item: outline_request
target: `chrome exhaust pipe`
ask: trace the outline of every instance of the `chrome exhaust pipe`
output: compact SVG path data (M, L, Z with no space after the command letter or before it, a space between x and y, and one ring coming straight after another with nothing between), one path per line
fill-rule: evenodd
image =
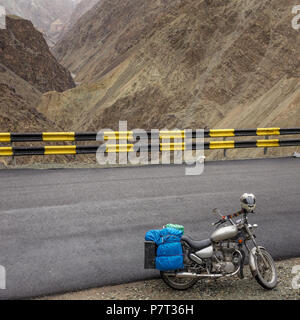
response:
M230 274L199 274L191 272L184 272L170 273L166 273L167 276L173 276L179 278L213 278L230 277L236 275L240 270L240 265L237 270Z

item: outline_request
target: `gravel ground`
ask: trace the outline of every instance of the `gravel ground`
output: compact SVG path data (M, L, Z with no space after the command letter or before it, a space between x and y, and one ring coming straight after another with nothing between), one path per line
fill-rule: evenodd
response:
M40 298L48 300L250 300L300 300L300 289L292 289L292 280L295 275L291 273L293 266L300 265L300 258L289 259L277 262L278 275L279 279L277 287L271 291L264 290L251 276L248 266L245 267L245 277L242 281L237 277L223 279L199 281L194 287L185 291L179 291L173 290L166 285L162 280L158 279L127 284L105 287L50 297Z

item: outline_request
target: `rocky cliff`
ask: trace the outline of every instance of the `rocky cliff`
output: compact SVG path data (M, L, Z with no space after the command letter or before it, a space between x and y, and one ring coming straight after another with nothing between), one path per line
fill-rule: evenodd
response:
M4 6L8 14L13 14L24 18L32 21L34 25L39 31L43 33L50 46L54 45L59 37L66 23L71 16L78 2L73 0L0 0L0 5Z
M37 89L3 65L0 64L0 132L28 132L61 131L62 129L51 121L47 119L44 115L37 111L36 106L39 102L41 94ZM43 157L36 156L32 157L19 157L14 160L10 157L0 157L0 166L11 164L15 161L18 165L22 164L44 162L69 162L70 160L74 161L73 157L63 156L47 156ZM36 146L41 145L41 143L14 143L14 146ZM11 144L4 143L0 143L1 147L11 146Z
M193 128L218 127L253 128L263 126L291 127L300 125L299 83L300 79L300 33L291 27L293 1L269 0L172 0L144 2L136 0L103 0L77 22L62 41L53 49L58 60L76 74L76 79L83 85L62 94L44 94L39 110L66 129L85 130L98 130L102 128L117 129L119 120L127 120L130 128ZM252 155L260 155L261 151L253 150ZM273 150L278 154L287 149Z
M14 16L8 16L6 20L6 29L0 31L0 132L16 132L20 131L24 132L59 129L60 128L42 114L37 111L36 107L40 100L42 93L51 90L63 91L74 87L74 83L68 71L58 63L51 54L47 45L41 33L35 30L31 22Z
M115 127L119 119L128 120L130 127L158 128L169 127L215 127L222 121L236 108L246 111L252 110L253 121L258 125L267 119L257 118L257 102L280 83L289 80L289 85L294 86L300 75L300 42L299 33L291 27L293 1L269 0L202 0L174 0L143 2L135 0L103 0L77 22L67 35L54 49L59 61L76 73L76 80L85 83L81 87L58 96L46 95L42 108L50 118L59 120L55 113L51 114L51 101L55 101L55 110L63 113L70 108L77 111L78 117L68 121L68 127L73 121L73 127L84 129L94 129L104 127ZM250 125L241 114L240 121ZM295 122L295 117L290 117L291 125ZM84 105L79 101L85 101ZM277 125L281 123L279 118Z
M54 91L62 92L75 86L74 82L69 71L59 64L50 52L47 44L41 33L35 29L30 21L14 16L6 16L6 29L0 29L0 63L5 66L37 89L41 92Z
M63 28L60 32L60 34L57 40L60 40L64 38L70 30L86 12L92 9L96 4L101 2L103 0L80 0L76 2L74 2L74 6L76 3L76 5L68 21L64 24Z
M40 99L41 93L35 88L6 67L0 64L0 132L16 132L20 131L27 132L31 132L48 129L54 129L55 125L51 121L47 120L45 116L38 112L35 108Z
M0 31L0 132L30 132L53 131L60 131L63 129L48 119L41 113L37 111L36 107L39 103L42 93L51 90L63 91L74 87L74 83L68 71L57 62L50 52L48 47L41 33L35 30L31 22L15 16L8 16L6 23L7 28ZM69 157L50 156L45 158L37 157L24 157L18 158L18 164L31 162L44 161L69 161ZM5 158L1 157L0 162L6 164L11 162L11 157ZM9 145L6 143L1 143L1 147ZM28 143L21 145L33 145Z

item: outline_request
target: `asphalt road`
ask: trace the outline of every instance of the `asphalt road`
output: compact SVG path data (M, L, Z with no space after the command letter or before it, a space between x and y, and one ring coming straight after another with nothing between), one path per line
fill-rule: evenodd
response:
M159 274L155 271L143 270L144 256L143 238L146 231L153 228L158 228L167 223L176 223L185 225L186 234L201 239L208 237L213 230L211 225L217 218L210 210L219 206L226 214L239 209L239 197L244 192L254 192L257 197L257 212L249 221L260 225L257 234L259 243L265 246L277 259L300 255L300 159L282 159L212 162L206 163L204 173L200 176L185 176L184 166L166 166L101 169L19 170L0 170L0 264L6 268L7 278L7 290L0 290L0 299L32 297L150 278Z

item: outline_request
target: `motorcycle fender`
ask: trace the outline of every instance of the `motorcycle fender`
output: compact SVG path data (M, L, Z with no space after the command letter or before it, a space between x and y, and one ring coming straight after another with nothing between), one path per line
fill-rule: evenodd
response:
M255 246L254 249L253 247L249 254L249 265L251 272L254 278L257 274L257 270L255 262L255 257L254 259L257 249ZM260 249L265 250L265 248L261 246L259 246Z

